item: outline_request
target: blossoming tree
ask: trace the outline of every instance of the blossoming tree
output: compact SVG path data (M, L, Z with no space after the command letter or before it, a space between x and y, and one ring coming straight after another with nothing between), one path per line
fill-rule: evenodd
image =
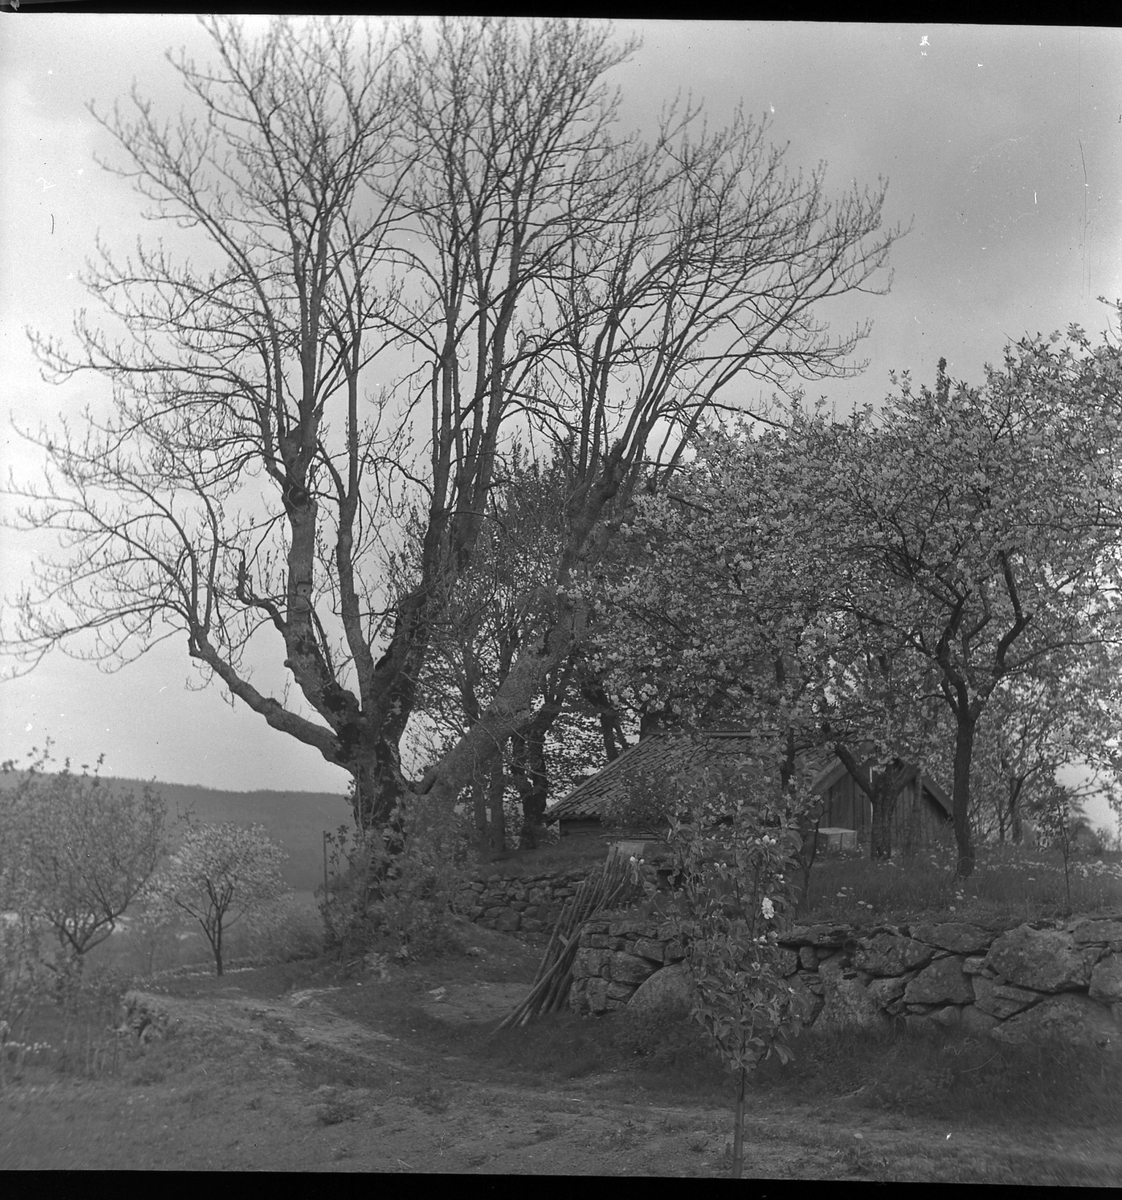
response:
M223 937L225 930L245 915L278 898L287 889L278 867L287 855L269 839L263 826L242 827L231 824L189 824L186 835L167 868L157 877L152 890L152 908L167 917L182 912L199 922L213 951L217 975L223 975Z

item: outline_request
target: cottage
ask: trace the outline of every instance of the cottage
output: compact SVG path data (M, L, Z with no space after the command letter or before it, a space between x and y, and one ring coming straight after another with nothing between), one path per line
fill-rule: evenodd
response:
M601 816L639 780L668 777L697 762L733 762L751 754L755 743L741 731L714 731L695 741L674 732L656 732L632 746L598 773L584 780L545 814L546 823L559 822L561 836L597 836L609 832ZM808 765L818 768L811 785L823 802L819 817L819 833L828 846L868 845L871 835L872 812L870 802L837 757L829 752L819 752L816 758L808 755ZM909 768L893 814L892 846L925 846L945 835L952 808L950 798L936 782L913 766Z

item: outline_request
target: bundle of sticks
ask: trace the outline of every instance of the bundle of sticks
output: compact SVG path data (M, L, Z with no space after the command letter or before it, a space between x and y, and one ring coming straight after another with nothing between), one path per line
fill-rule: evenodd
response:
M626 904L642 889L630 879L629 858L612 846L601 874L584 879L565 906L554 928L529 993L499 1025L496 1031L526 1024L540 1015L561 1010L567 1001L572 982L572 967L579 944L580 933L585 923L598 914Z

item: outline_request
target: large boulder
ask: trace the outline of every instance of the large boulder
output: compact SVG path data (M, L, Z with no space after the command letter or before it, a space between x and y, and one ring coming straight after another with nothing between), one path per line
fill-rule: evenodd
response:
M650 1011L662 1008L687 1008L692 1004L696 994L696 989L687 962L681 961L657 970L639 986L630 999L628 1008L638 1011Z
M1022 925L1001 935L995 940L986 957L985 966L1009 983L1046 992L1057 992L1082 989L1089 986L1091 970L1101 952L1098 948L1077 946L1072 933L1058 930L1036 930L1027 925Z
M1089 993L1092 999L1109 1004L1122 1003L1122 954L1110 952L1093 967L1091 975Z
M994 932L971 924L960 922L920 924L911 928L911 936L920 941L959 954L967 955L987 952L995 938Z
M964 957L953 956L936 961L919 972L908 984L903 997L909 1003L946 1004L961 1004L973 1002L974 994L970 980L963 970Z
M1107 1008L1084 995L1067 993L1048 998L1027 1011L999 1023L990 1032L991 1038L1008 1044L1037 1043L1053 1040L1117 1051L1122 1049L1122 1034Z
M924 966L930 962L934 953L930 946L911 938L890 933L882 932L861 940L853 956L853 967L880 976L898 976L910 970Z

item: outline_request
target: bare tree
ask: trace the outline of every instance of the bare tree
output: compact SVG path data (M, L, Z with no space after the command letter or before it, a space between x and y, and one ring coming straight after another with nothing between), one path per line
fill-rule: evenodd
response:
M740 379L782 387L789 378L847 374L864 327L835 340L813 314L819 300L872 288L897 232L880 232L884 188L827 202L821 174L788 176L761 126L741 116L716 134L699 127L696 110L669 110L649 144L615 134L616 101L603 80L635 47L613 45L608 30L575 22L452 21L371 31L351 21L277 22L255 43L233 21L207 20L218 65L175 60L192 105L176 125L160 123L150 102L134 94L134 114L98 116L127 156L119 168L190 246L190 259L156 243L121 261L103 249L87 280L108 322L77 321L77 350L45 336L35 339L49 374L58 380L89 370L114 382L114 415L34 436L50 462L46 484L18 486L26 527L60 531L65 547L20 599L12 643L30 664L60 644L116 666L165 637L185 633L190 658L268 722L352 774L359 827L381 827L423 795L446 806L532 717L546 681L581 640L587 606L570 588L573 572L612 535L605 506L625 500L645 473L669 470L704 414L747 403ZM503 444L527 433L566 462L573 485L563 509L564 533L549 587L539 590L543 619L474 725L417 782L405 779L398 754L436 622L472 559ZM412 585L392 595L374 566L418 500L425 518ZM272 636L298 695L279 700L257 689L245 665L250 642Z
M475 724L508 675L522 647L536 637L548 621L551 586L564 535L564 504L571 488L556 463L547 468L527 458L517 443L498 469L470 566L459 578L440 617L434 622L429 652L419 679L415 710L435 723L449 746ZM471 780L479 845L496 853L504 848L503 804L509 790L516 789L522 802L522 843L534 844L539 834L548 793L544 740L567 703L575 657L573 653L546 676L540 703L529 722L496 748L496 756ZM411 557L419 560L424 523L416 521ZM408 580L416 567L398 559L390 568Z

